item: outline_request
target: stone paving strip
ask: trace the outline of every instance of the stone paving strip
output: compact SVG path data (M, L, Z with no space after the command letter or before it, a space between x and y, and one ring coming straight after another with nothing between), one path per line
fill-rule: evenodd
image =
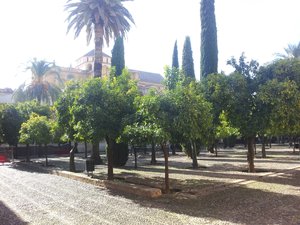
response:
M34 169L39 169L55 175L66 177L72 179L91 184L95 185L99 187L107 188L112 190L119 191L127 193L145 197L154 198L161 197L162 193L161 189L157 188L150 187L143 185L124 182L95 179L88 176L82 173L76 173L54 169L41 167L42 166L35 165L32 163L20 163L21 166Z
M150 198L156 198L162 196L162 185L154 183L150 185L143 185L139 179L135 179L135 177L129 176L122 177L125 182L123 182L118 180L112 181L92 178L83 173L77 173L61 170L50 168L52 167L46 168L41 166L33 163L21 163L22 166L29 168L36 169L40 169L49 173L64 177L83 182L91 184L99 187L122 192ZM175 196L180 197L189 198L193 198L197 196L205 196L231 188L258 182L260 178L267 177L275 177L280 176L290 171L300 168L300 166L290 168L286 169L280 172L267 172L258 175L256 179L235 179L229 182L219 184L209 185L206 187L201 188L194 193L185 192L184 190L181 192L175 193ZM117 175L114 176L121 178L121 177Z

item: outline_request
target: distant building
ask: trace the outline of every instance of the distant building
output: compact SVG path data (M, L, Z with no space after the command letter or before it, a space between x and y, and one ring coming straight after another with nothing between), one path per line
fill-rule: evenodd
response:
M137 83L140 90L145 95L150 88L154 88L159 91L163 90L164 86L163 85L163 81L164 79L160 74L142 71L136 70L131 70L130 68L129 72L131 72L132 76L133 79L137 80Z
M65 67L58 67L61 80L64 83L71 80L84 80L93 76L94 56L94 49L76 60L75 66ZM132 75L132 79L137 80L137 84L142 93L145 94L150 88L154 88L160 92L163 88L163 82L164 78L160 74L136 70L129 69ZM111 57L103 52L102 72L103 76L108 76L110 71L111 63ZM53 79L55 80L55 74L52 75Z
M2 88L4 89L0 89L0 103L12 103L13 101L12 97L13 95L13 90L10 88Z
M81 57L76 60L76 63L75 68L78 69L90 72L90 74L93 70L94 62L94 50L91 50L91 51ZM103 53L102 72L103 75L105 76L109 74L109 69L111 66L111 57L108 55L104 53Z

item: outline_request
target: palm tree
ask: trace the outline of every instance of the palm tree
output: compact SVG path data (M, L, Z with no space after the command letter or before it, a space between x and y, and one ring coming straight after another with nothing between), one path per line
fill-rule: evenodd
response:
M300 42L297 44L289 44L287 48L284 48L285 53L283 54L280 53L276 54L279 58L287 59L290 58L290 59L292 58L296 58L300 59Z
M14 95L14 99L17 101L32 100L36 99L40 103L48 103L52 104L58 97L61 91L61 89L55 84L55 80L61 82L59 74L54 63L47 62L43 60L39 61L37 59L33 59L30 64L26 69L31 71L32 75L31 82L27 85L23 84L15 91ZM54 80L49 77L55 75L56 79Z
M92 37L94 35L95 48L94 63L94 77L102 77L102 51L104 39L109 46L109 40L114 37L124 36L130 29L130 22L134 24L134 21L129 11L123 6L122 2L129 0L80 0L74 3L73 0L68 0L65 6L65 10L69 12L69 16L67 18L68 25L67 34L73 26L75 33L75 38L77 38L81 32L81 30L86 26L87 43L89 44Z

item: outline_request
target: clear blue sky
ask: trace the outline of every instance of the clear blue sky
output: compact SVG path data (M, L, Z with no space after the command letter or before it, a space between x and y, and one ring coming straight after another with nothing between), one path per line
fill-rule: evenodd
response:
M79 39L73 40L73 33L66 35L67 24L64 22L67 15L63 8L66 1L62 0L20 0L16 1L6 1L1 5L0 22L1 31L0 48L1 69L0 80L0 88L7 87L15 88L31 76L24 72L27 62L34 57L51 61L55 60L57 65L68 66L83 54L92 49L94 45L86 46L84 30ZM231 71L226 65L226 60L233 56L238 57L243 51L249 59L257 59L261 65L274 59L274 53L283 52L283 48L290 43L298 43L300 39L300 0L215 0L216 14L218 33L219 61L219 71ZM125 45L125 56L126 64L129 68L162 73L164 65L171 64L172 53L175 40L178 40L179 56L180 62L183 43L186 35L191 37L195 68L198 78L200 63L200 0L135 0L126 4L135 19L136 24L129 33ZM110 54L113 40L110 47L105 49L106 53Z

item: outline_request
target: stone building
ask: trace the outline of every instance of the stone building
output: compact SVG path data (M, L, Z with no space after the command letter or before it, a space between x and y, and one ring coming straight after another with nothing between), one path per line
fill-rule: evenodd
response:
M10 88L2 88L4 89L0 89L0 103L12 103L13 101L12 96L13 98L13 90Z
M73 66L67 67L58 67L58 72L60 75L61 81L64 83L71 80L84 80L88 78L92 77L94 57L94 49L76 60L74 67ZM144 95L150 88L154 88L160 92L163 88L163 78L160 74L148 72L137 70L129 69L129 71L132 75L132 79L136 79L139 88ZM111 57L103 52L102 72L103 76L108 76L110 71L111 63ZM55 74L50 75L51 79L55 80ZM59 85L58 81L54 81L58 83Z

